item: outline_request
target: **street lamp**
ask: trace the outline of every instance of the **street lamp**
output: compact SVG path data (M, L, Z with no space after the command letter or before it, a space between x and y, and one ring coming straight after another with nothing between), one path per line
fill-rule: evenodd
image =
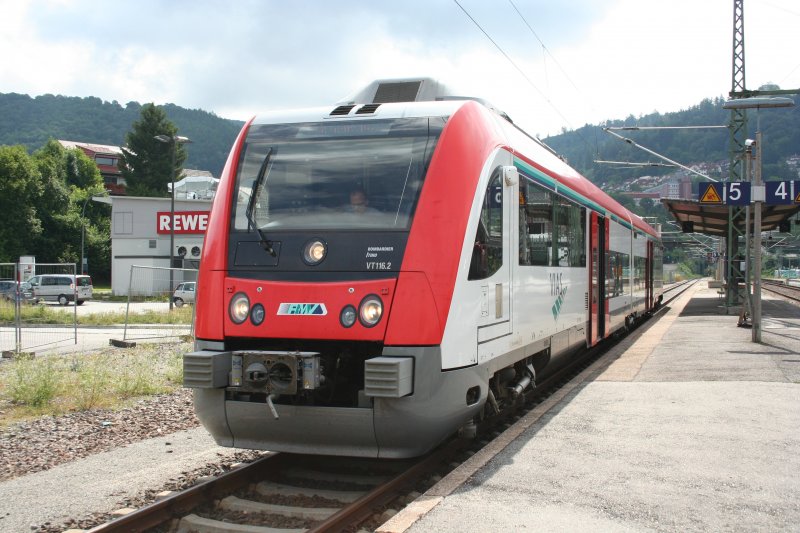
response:
M761 343L761 226L762 204L765 198L765 194L762 179L762 135L760 129L760 115L757 116L756 140L752 141L748 140L746 144L748 149L755 145L755 169L753 183L754 213L753 236L753 288L752 311L752 341ZM791 107L795 105L791 98L783 97L753 97L728 100L722 106L726 109L753 109ZM750 231L749 227L745 230Z
M97 200L104 197L102 196L90 195L92 196L87 196L82 208L81 220L82 224L81 243L81 251L80 255L81 261L80 274L88 274L88 267L85 255L84 254L85 228L86 224L85 213L86 208L89 200ZM105 192L107 195L110 191L106 189Z
M82 224L81 243L81 251L80 256L81 260L80 273L82 274L86 274L86 259L84 253L85 229L86 222L85 219L85 212L88 202L91 198L91 195L86 197L86 199L83 205L81 217Z
M174 261L174 235L175 203L175 180L176 168L175 170L177 149L178 145L183 144L187 144L192 142L188 137L174 135L170 136L161 134L154 137L156 140L170 145L171 157L171 194L170 227L170 241L169 264L169 310L172 311L173 305L172 292L174 288L174 275L173 271Z

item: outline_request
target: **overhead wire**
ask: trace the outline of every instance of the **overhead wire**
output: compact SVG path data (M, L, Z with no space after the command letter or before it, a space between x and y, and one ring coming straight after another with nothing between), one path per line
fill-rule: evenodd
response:
M516 5L513 0L509 0L509 2L525 25L534 37L540 44L544 52L551 57L554 62L565 78L577 93L582 97L582 101L589 103L588 108L595 109L590 98L586 96L572 79L553 53L549 50L543 41L536 32ZM594 132L595 149L595 153L599 155L599 138L597 128ZM588 141L579 133L580 139L589 147ZM579 131L573 128L574 131Z
M578 87L555 57L535 31L513 1L514 0L509 0L509 2L523 22L535 38L540 44L543 50L548 54L570 84L578 93L582 94L582 91Z
M454 0L455 3L491 43L495 46L506 59L520 74L527 82L544 100L558 115L567 124L572 127L570 122L548 97L530 78L492 37L488 33L462 5L458 0Z

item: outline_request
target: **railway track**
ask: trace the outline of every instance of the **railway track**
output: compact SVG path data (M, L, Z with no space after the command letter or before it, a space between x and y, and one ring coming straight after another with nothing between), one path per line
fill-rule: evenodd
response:
M175 532L313 532L373 530L459 465L526 413L544 402L619 341L622 337L608 340L597 347L587 351L571 365L555 373L521 398L514 408L487 419L476 427L477 435L474 439L454 438L424 457L410 460L380 460L274 453L144 507L132 513L92 529L92 533L144 531ZM663 305L654 314L660 314L670 302L694 284L693 280L666 287Z
M93 533L144 531L213 532L269 532L340 531L385 518L382 514L389 503L413 493L416 484L440 466L452 461L460 446L452 444L440 448L433 453L416 460L384 460L300 455L296 454L270 454L258 460L145 507L135 512L92 529Z
M800 286L788 284L788 282L768 279L762 279L762 288L772 293L779 295L796 302L800 302Z

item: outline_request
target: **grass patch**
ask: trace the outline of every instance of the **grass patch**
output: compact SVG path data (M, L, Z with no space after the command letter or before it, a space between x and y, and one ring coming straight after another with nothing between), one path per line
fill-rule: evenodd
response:
M75 315L72 308L53 308L43 305L22 305L20 319L23 324L44 324L67 325L72 324ZM175 306L172 311L167 310L163 311L150 310L139 313L130 313L127 318L128 324L191 324L193 306L184 306L179 308ZM107 313L94 313L83 315L77 314L77 325L96 326L103 326L124 324L126 320L126 314L122 312ZM16 320L13 302L0 301L0 325L13 325Z
M191 349L191 343L185 343L164 345L146 344L129 349L118 349L110 348L102 351L76 355L52 355L28 357L7 361L0 365L0 409L3 413L0 427L13 422L45 415L55 416L69 412L99 408L121 408L127 405L132 398L171 392L182 386L182 355Z

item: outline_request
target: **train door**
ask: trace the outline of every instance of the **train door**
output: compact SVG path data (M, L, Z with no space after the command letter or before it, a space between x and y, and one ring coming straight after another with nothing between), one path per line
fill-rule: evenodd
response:
M589 316L590 326L588 330L588 344L593 345L605 337L606 319L606 290L605 292L607 234L606 219L595 212L591 212L590 223L590 257L591 263L589 271L591 276L590 285L590 297Z
M470 275L472 280L481 279L480 290L480 315L477 334L478 351L478 363L482 362L502 353L506 350L507 339L512 332L511 309L512 290L511 273L512 229L511 218L514 213L514 192L517 188L518 176L515 166L496 166L486 190L480 217L478 234L476 240L476 249L480 250L482 264L479 270L483 273L479 276Z
M654 243L648 239L647 244L647 249L645 271L646 301L646 309L649 310L653 308L653 249Z

